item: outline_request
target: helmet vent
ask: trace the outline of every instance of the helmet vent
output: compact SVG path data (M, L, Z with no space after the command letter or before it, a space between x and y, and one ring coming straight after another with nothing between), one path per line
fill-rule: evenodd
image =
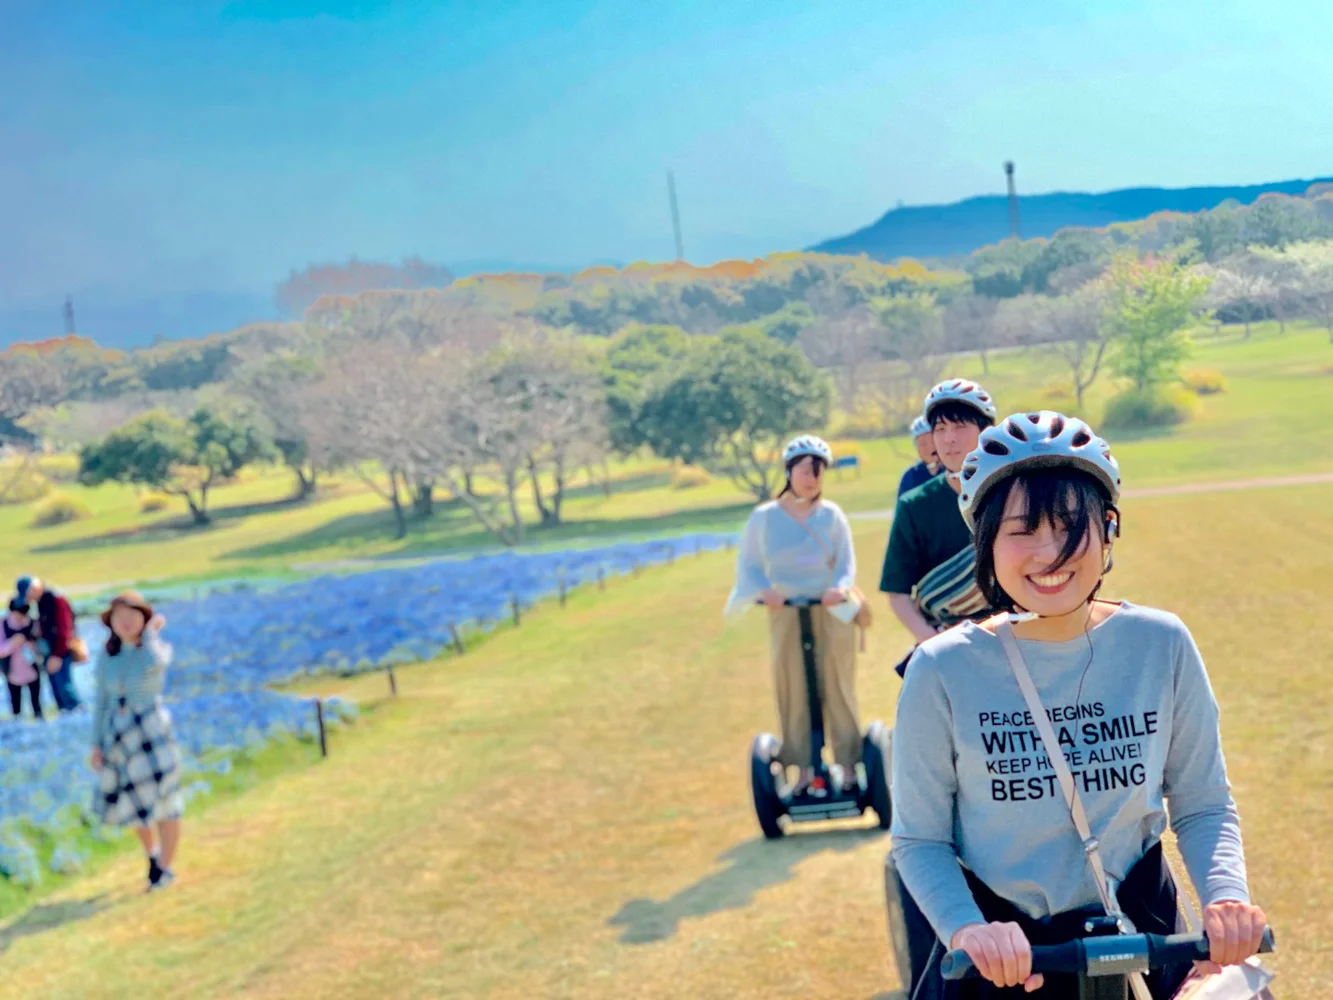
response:
M963 480L969 480L977 473L977 466L969 466L962 471L962 476Z
M1017 422L1010 420L1005 427L1008 433L1019 440L1027 443L1029 439L1026 433Z
M986 441L983 445L983 450L989 454L1001 457L1010 455L1010 449L1004 444L997 440L992 439Z
M1079 429L1074 435L1071 443L1075 447L1081 448L1091 442L1091 437L1085 429Z
M1049 438L1054 438L1060 435L1065 427L1065 419L1061 416L1057 415L1051 422Z
M1029 413L1025 415L1029 421L1034 425L1039 425L1041 418L1041 413Z

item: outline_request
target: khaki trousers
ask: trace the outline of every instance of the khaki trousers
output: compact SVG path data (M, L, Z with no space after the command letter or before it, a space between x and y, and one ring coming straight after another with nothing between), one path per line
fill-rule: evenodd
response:
M823 606L811 608L819 691L825 723L825 744L831 748L835 762L851 769L861 758L862 735L859 726L855 690L856 626L838 621ZM798 608L769 608L771 659L781 732L782 747L777 760L784 765L811 766L811 731Z

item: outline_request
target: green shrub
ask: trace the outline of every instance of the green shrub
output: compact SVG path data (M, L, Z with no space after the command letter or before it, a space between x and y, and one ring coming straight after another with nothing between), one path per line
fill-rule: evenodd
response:
M672 472L671 488L677 490L685 490L709 485L712 480L710 474L704 469L698 466L688 465L682 465Z
M1107 429L1131 429L1138 430L1177 425L1189 419L1198 405L1193 392L1179 388L1154 387L1147 390L1127 389L1108 399L1101 426Z
M38 468L45 477L54 483L77 483L80 466L79 455L72 453L56 453L42 456L37 461Z
M830 430L833 435L839 438L854 440L866 440L887 437L889 432L886 427L883 413L879 408L872 405L860 405L855 412L844 412L837 415Z
M88 517L90 512L86 505L63 493L56 492L52 494L36 506L31 524L34 527L48 527L68 523Z
M1199 370L1186 373L1183 377L1184 384L1198 396L1216 394L1225 391L1226 385L1224 377L1218 372L1214 370Z
M141 513L152 513L159 512L168 508L170 504L170 499L167 495L157 492L150 492L142 496L139 501L139 509Z
M31 503L41 499L51 491L51 483L33 463L21 461L7 461L0 466L0 505L10 505Z

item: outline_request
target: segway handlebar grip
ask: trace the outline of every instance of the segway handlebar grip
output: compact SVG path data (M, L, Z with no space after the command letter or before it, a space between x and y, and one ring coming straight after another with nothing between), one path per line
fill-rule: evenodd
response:
M1080 938L1060 945L1032 947L1032 974L1057 973L1082 973L1086 964L1084 949ZM959 949L947 953L941 961L941 974L945 980L959 980L980 975L967 951Z
M1209 959L1210 947L1205 934L1182 934L1167 936L1146 934L1150 959L1150 967L1154 969L1192 961L1203 961ZM1263 954L1272 953L1275 949L1275 938L1272 930L1269 926L1264 932L1259 951Z
M784 599L783 604L789 607L801 607L816 606L822 603L822 597L792 597ZM763 605L765 602L761 600L756 600L756 605Z

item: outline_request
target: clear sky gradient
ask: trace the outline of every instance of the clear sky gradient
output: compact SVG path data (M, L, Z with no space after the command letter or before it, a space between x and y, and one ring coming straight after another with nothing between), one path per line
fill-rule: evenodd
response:
M267 291L293 267L350 257L393 260L415 253L445 263L497 260L556 265L672 256L664 173L676 170L687 256L702 261L795 248L867 224L896 203L946 202L1003 188L1002 160L1016 159L1021 191L1260 182L1333 173L1333 3L1248 0L950 2L946 0L661 0L502 0L410 3L0 0L0 299L14 303L86 287L137 295L196 289Z

